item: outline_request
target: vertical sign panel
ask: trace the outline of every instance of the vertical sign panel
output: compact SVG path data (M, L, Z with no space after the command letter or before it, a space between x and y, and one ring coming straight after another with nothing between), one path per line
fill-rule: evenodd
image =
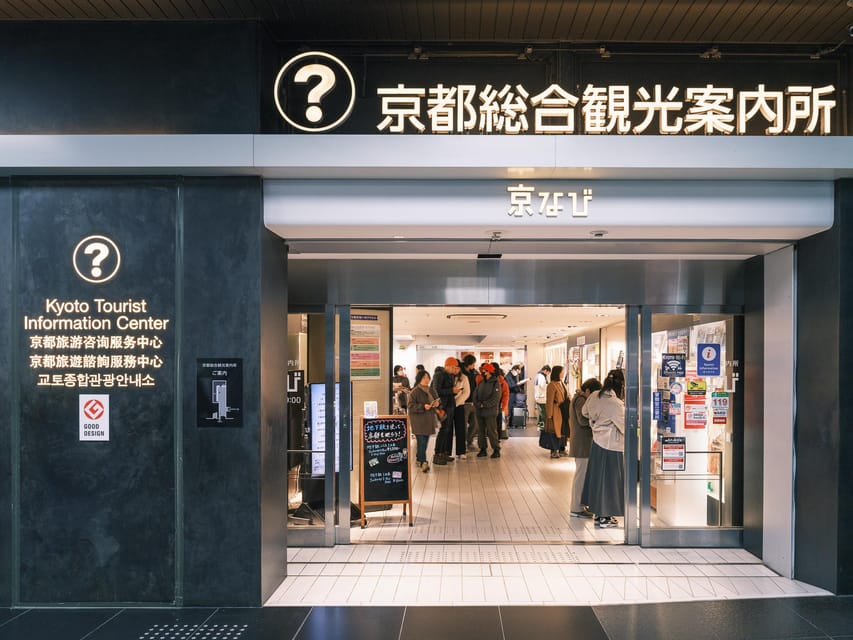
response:
M174 421L175 408L176 188L173 180L33 179L13 185L18 217L18 363L20 394L20 597L22 602L62 602L71 594L78 602L174 602L175 593L175 476Z

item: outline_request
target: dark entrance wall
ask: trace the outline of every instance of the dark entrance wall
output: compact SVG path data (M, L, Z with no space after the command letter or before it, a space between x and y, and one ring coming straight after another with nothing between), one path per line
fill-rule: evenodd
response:
M19 134L257 133L260 125L260 90L259 53L266 40L258 23L242 22L136 22L76 23L0 22L0 85L4 99L0 103L0 133Z
M257 178L38 178L9 180L0 190L0 432L6 453L0 463L0 597L3 603L134 603L204 605L259 605L276 587L285 574L285 428L286 314L284 245L263 227L261 181ZM231 398L242 414L242 428L198 428L197 361L202 358L242 359L243 398ZM72 256L76 242L95 233L109 237L121 251L121 265L114 279L100 285L87 282L75 273ZM88 304L90 312L67 311L63 318L111 317L112 329L37 330L25 325L23 317L54 316L50 301ZM79 439L79 399L84 393L109 396L110 440L90 442ZM94 311L98 300L145 302L145 313L128 312L129 317L169 319L167 326L135 332L117 330L117 316ZM89 368L80 356L157 357L157 366L113 361ZM112 337L156 338L157 346L100 341ZM140 385L119 376L150 375L154 383ZM55 335L64 336L71 344L56 345Z
M801 241L798 248L797 307L797 380L795 519L795 578L840 594L853 594L853 537L850 533L853 522L853 435L850 430L853 417L853 396L846 381L853 350L850 328L853 312L853 180L841 180L836 183L836 213L834 226L829 230Z

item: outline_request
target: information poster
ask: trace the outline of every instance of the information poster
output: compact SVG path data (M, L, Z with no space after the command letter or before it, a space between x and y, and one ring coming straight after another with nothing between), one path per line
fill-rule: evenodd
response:
M350 354L351 378L360 380L381 379L381 327L378 321L378 316L364 315L353 315L350 336ZM367 324L366 320L373 321Z
M728 392L714 392L711 399L712 417L713 424L726 424L728 419L730 404L729 396Z
M697 345L697 375L715 377L721 375L721 345L705 343Z
M686 438L673 436L669 436L661 438L661 471L685 471L686 447Z
M316 452L311 454L311 474L316 476L325 474L326 427L326 416L325 383L311 383L310 388L310 399L311 449ZM340 401L340 384L336 382L334 407L335 421L335 473L340 472L340 426L338 409Z
M685 397L683 411L684 409L684 429L705 429L707 421L707 409L704 396L688 396Z
M243 401L243 378L241 358L211 358L207 359L197 359L197 372L196 391L197 401L196 422L197 428L218 427L227 427L238 428L242 427Z
M662 353L661 371L660 375L667 378L676 377L685 377L686 373L686 354L682 353Z

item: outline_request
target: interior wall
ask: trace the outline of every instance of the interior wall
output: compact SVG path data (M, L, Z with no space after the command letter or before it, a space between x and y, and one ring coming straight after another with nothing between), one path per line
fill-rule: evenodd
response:
M762 558L769 567L784 577L793 576L793 542L794 408L795 292L794 288L795 256L793 247L788 247L764 256L764 424L763 531Z

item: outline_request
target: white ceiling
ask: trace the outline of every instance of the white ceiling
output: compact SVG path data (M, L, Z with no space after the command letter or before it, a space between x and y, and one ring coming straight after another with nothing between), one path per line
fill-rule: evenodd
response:
M456 306L405 307L396 306L393 312L394 340L406 344L459 346L519 346L552 342L565 337L580 334L624 321L624 308L620 306L494 306L490 307Z

